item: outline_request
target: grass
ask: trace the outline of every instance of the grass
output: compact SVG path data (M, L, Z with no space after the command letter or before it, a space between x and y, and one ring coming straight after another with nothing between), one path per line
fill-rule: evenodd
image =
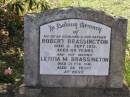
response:
M56 4L55 7L65 7L69 6L84 7L90 7L95 9L104 11L108 13L109 14L111 14L117 16L122 16L128 18L128 25L127 40L126 52L125 65L125 72L124 77L130 87L130 0L59 0L59 1L57 0L58 4L57 2L57 6Z

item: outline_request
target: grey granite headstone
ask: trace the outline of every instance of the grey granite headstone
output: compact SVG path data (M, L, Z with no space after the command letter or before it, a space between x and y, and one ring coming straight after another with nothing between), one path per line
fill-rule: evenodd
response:
M115 17L107 14L101 11L94 10L89 8L55 8L57 9L52 9L40 14L29 14L25 15L24 20L24 49L25 55L24 53L25 82L26 86L37 87L67 87L74 88L72 87L83 88L121 88L123 85L123 73L125 53L125 46L127 27L127 19L120 17Z

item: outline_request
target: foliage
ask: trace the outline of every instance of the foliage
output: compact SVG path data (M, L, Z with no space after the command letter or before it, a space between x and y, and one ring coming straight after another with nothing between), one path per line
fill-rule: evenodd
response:
M32 11L38 12L47 10L49 7L49 3L45 0L1 0L0 3L0 83L13 83L14 86L19 84L23 78L23 41L23 33L24 35L23 28L23 15L28 12L34 12Z
M126 52L125 65L125 79L130 87L130 40L127 40L126 48Z

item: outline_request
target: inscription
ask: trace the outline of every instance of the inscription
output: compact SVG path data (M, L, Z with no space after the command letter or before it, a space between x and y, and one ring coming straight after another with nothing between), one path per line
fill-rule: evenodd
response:
M40 74L53 75L104 75L102 76L108 75L109 65L110 42L111 28L101 24L94 22L86 20L74 19L66 19L68 20L63 20L57 21L47 24L40 26Z

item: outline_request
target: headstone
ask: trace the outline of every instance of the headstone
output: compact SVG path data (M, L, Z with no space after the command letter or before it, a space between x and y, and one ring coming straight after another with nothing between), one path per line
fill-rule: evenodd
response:
M125 53L125 46L127 27L127 19L120 17L115 17L107 14L101 11L94 10L89 8L55 8L57 9L52 9L40 14L27 14L24 19L24 32L25 30L24 37L25 41L24 48L25 53L24 57L25 77L25 82L26 86L46 88L44 87L58 87L63 88L61 87L72 88L76 87L79 88L104 88L102 89L111 88L121 88L123 85L123 73Z

